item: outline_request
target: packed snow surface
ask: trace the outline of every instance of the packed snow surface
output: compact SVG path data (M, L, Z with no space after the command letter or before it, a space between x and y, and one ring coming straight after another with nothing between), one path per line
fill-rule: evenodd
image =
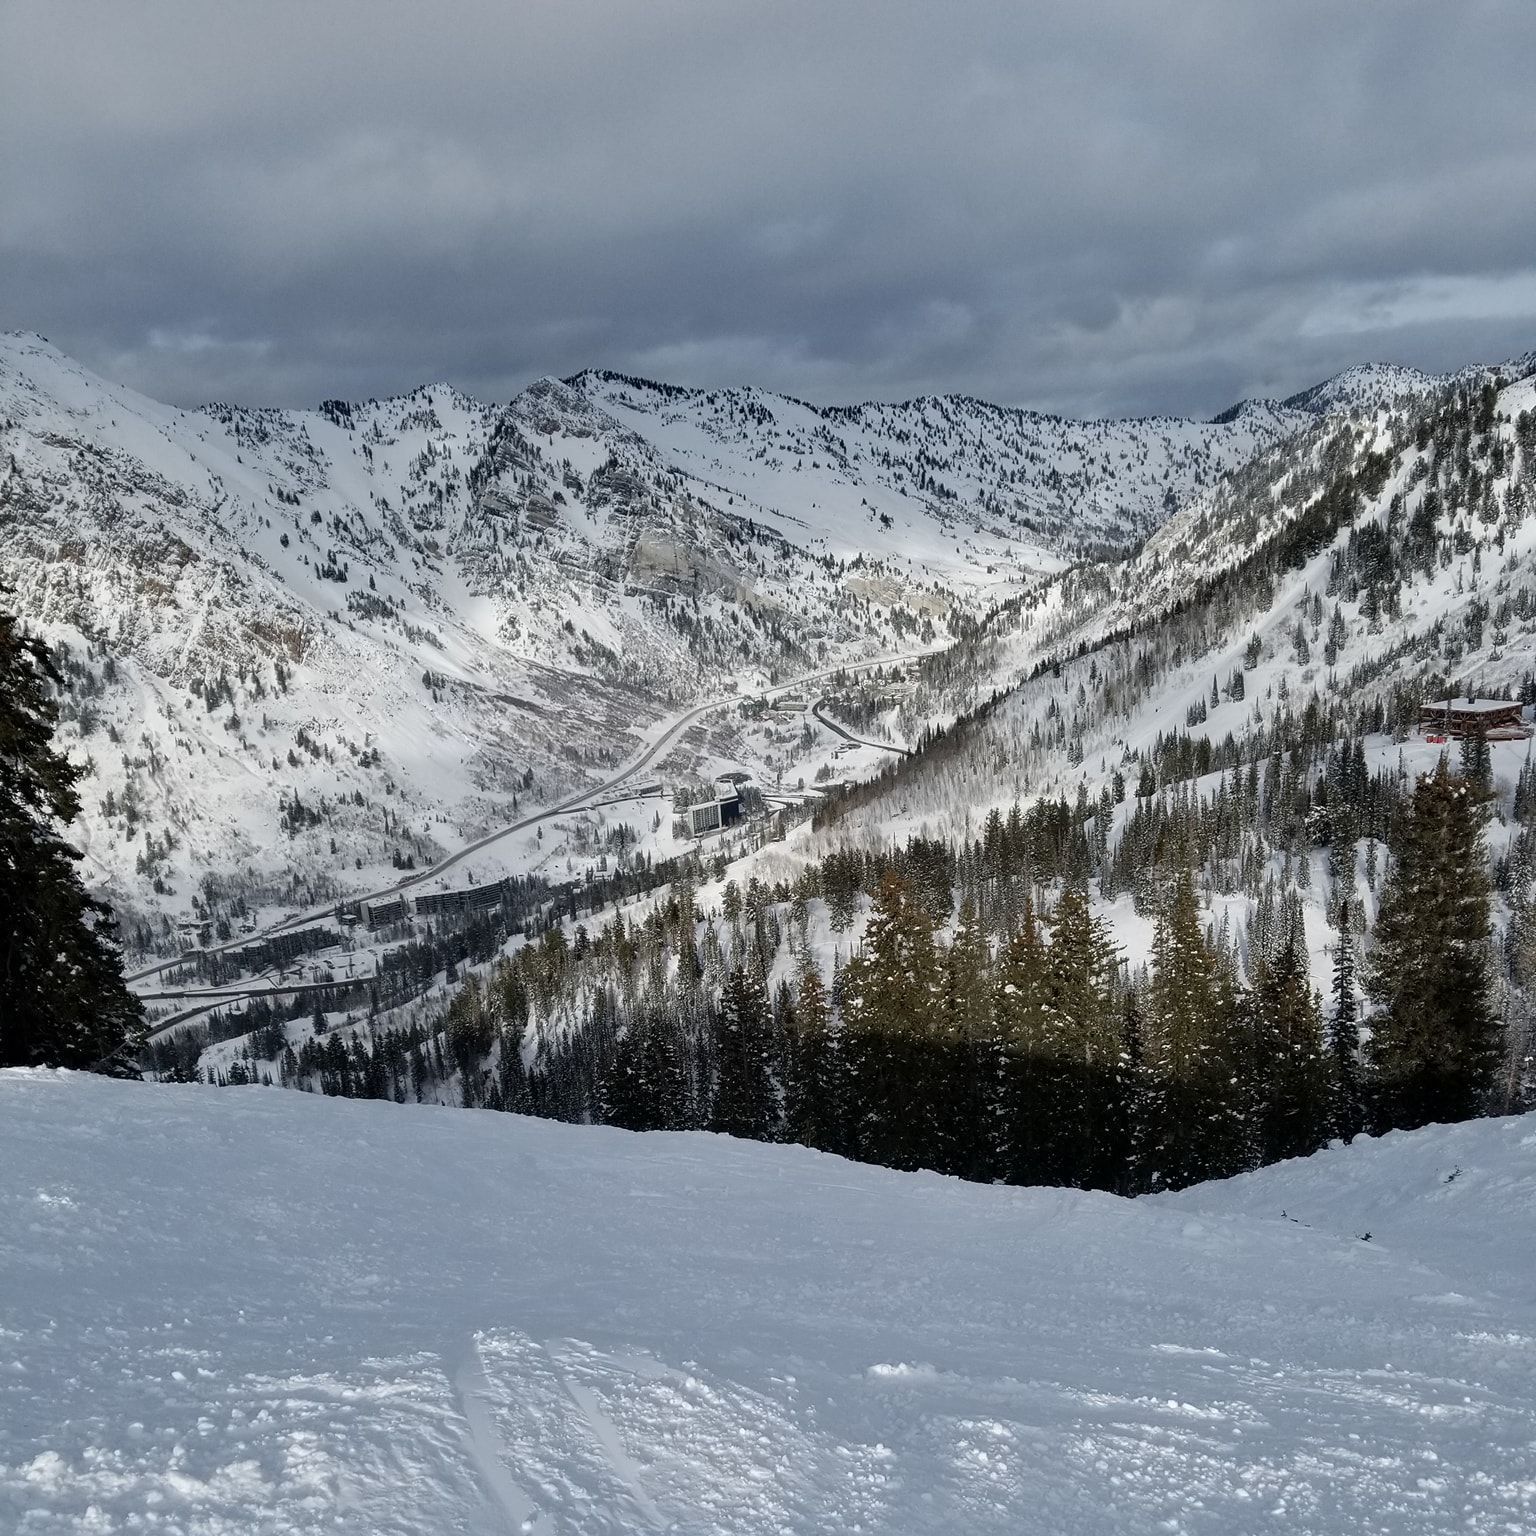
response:
M692 1134L643 1136L479 1113L332 1100L285 1092L140 1086L48 1073L5 1072L0 1086L0 1528L8 1532L362 1533L517 1532L1512 1532L1536 1529L1536 1117L1393 1136L1170 1198L1129 1202L1094 1193L990 1188L851 1165L821 1154Z

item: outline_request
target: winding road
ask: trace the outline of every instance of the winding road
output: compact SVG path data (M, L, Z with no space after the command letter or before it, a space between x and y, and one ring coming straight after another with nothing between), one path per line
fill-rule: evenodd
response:
M823 707L829 702L825 696L813 703L810 712L817 721L838 736L852 744L864 746L903 756L913 756L912 750L886 742L856 736L840 723L825 713Z
M745 695L733 694L699 704L667 721L659 733L619 770L599 784L589 786L560 801L476 839L435 864L386 887L347 896L347 902L361 902L401 893L434 879L485 848L552 817L604 803L600 797L608 796L665 754L703 716L715 710L741 703ZM841 673L855 674L916 659L931 653L932 647L831 666L778 684L754 696L766 699L780 696ZM270 936L324 920L336 910L335 901L292 916L203 951L210 956L248 946ZM188 956L178 956L126 975L129 983L144 981L185 963ZM858 739L820 713L820 701L812 707L817 719L852 742ZM880 743L861 743L898 753L907 750ZM183 1019L157 1024L157 1032Z

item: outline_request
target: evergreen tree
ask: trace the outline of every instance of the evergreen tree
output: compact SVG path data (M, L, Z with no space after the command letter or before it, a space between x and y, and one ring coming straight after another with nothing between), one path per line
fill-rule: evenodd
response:
M638 1011L617 1043L604 1084L604 1119L609 1123L633 1130L678 1129L684 1128L684 1072L679 1053L680 1035L676 1020L665 1017L659 1006L648 1006Z
M1045 954L1032 901L1026 887L1016 933L1000 954L994 981L994 1018L1000 1058L995 1122L998 1164L1003 1178L1012 1183L1043 1182L1045 1120L1040 1078L1045 1055Z
M759 1140L775 1139L776 1114L769 1003L760 972L743 959L732 968L723 992L717 1036L719 1072L709 1129L725 1134Z
M932 1060L930 1036L943 988L930 915L911 887L892 871L884 877L876 896L862 951L848 965L843 979L850 1101L858 1120L853 1145L859 1158L897 1168L935 1167L940 1150L933 1100L923 1081Z
M1536 902L1528 880L1512 891L1512 910L1507 938L1508 984L1505 990L1505 1048L1494 1108L1504 1114L1522 1113L1536 1106Z
M804 948L798 957L794 1006L794 1045L785 1055L790 1065L786 1085L786 1135L789 1140L822 1150L841 1153L848 1151L841 1034L828 991L813 953Z
M927 1074L936 1134L935 1165L942 1171L973 1178L991 1177L996 1155L988 1124L989 1090L996 1074L989 948L972 896L962 900L955 937L943 956L943 1006L931 1044L933 1059Z
M1474 731L1463 737L1460 747L1461 775L1485 797L1492 792L1492 769L1491 750L1487 739L1479 732Z
M1293 908L1288 915L1287 930L1275 958L1260 963L1248 1001L1250 1058L1248 1085L1253 1096L1258 1157L1263 1163L1312 1153L1326 1142L1335 1106L1323 1041L1320 1009L1310 983L1310 967L1300 911Z
M52 694L62 680L44 643L22 633L15 616L0 611L0 1066L52 1065L134 1074L130 1056L143 1039L143 1007L123 982L114 926L107 907L86 894L74 864L80 857L59 831L79 813L75 786L82 772L51 746L58 710Z
M1142 1060L1145 1083L1141 1098L1149 1118L1142 1141L1147 1174L1154 1187L1178 1187L1203 1179L1230 1176L1251 1162L1250 1129L1246 1122L1239 1044L1236 1031L1237 1000L1228 972L1205 939L1191 873L1187 867L1180 871L1154 937L1152 976L1146 1006Z
M1401 809L1392 838L1393 865L1384 890L1367 977L1367 991L1376 1008L1368 1052L1373 1124L1378 1131L1460 1120L1486 1112L1497 1078L1501 1045L1488 974L1489 886L1482 844L1482 797L1474 785L1450 773L1443 759L1433 772L1419 777L1411 798Z
M1339 940L1335 951L1331 1016L1327 1044L1331 1065L1330 1079L1333 1103L1330 1127L1333 1135L1350 1140L1360 1131L1362 1114L1359 1060L1359 1031L1358 1008L1355 992L1356 968L1353 927L1354 909L1348 899L1339 905Z
M497 1095L498 1107L505 1112L527 1114L533 1111L528 1075L522 1056L522 1026L504 1025L499 1036Z
M1087 892L1082 886L1068 885L1051 917L1051 941L1046 959L1039 1096L1040 1113L1050 1128L1042 1176L1048 1182L1088 1187L1114 1188L1121 1180L1130 1153L1124 1045L1114 991L1117 958L1105 924L1093 916Z

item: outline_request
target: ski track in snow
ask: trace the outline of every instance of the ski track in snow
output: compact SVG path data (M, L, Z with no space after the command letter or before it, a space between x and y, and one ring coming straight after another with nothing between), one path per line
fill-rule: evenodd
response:
M1131 1202L1075 1191L997 1189L855 1166L804 1150L694 1135L639 1135L479 1113L321 1099L301 1094L120 1084L65 1074L5 1072L0 1086L0 1531L26 1536L90 1533L598 1536L904 1533L1509 1533L1536 1530L1536 1309L1529 1280L1536 1198L1536 1116L1387 1137L1170 1197Z
M487 1402L490 1390L480 1355L480 1342L477 1338L470 1341L461 1361L452 1370L452 1377L469 1433L469 1451L484 1480L486 1488L509 1522L510 1529L519 1532L541 1533L549 1527L538 1515L534 1504L511 1476L502 1460L502 1445L496 1433Z

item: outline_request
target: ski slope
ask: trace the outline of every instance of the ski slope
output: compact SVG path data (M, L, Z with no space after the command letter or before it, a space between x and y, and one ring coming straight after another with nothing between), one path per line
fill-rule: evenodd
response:
M40 1072L0 1073L0 1530L24 1532L362 1533L1047 1532L1514 1532L1536 1522L1536 1305L1528 1278L1536 1203L1536 1118L1390 1137L1162 1200L990 1188L851 1165L821 1154L697 1135L655 1135L271 1091L152 1087Z

